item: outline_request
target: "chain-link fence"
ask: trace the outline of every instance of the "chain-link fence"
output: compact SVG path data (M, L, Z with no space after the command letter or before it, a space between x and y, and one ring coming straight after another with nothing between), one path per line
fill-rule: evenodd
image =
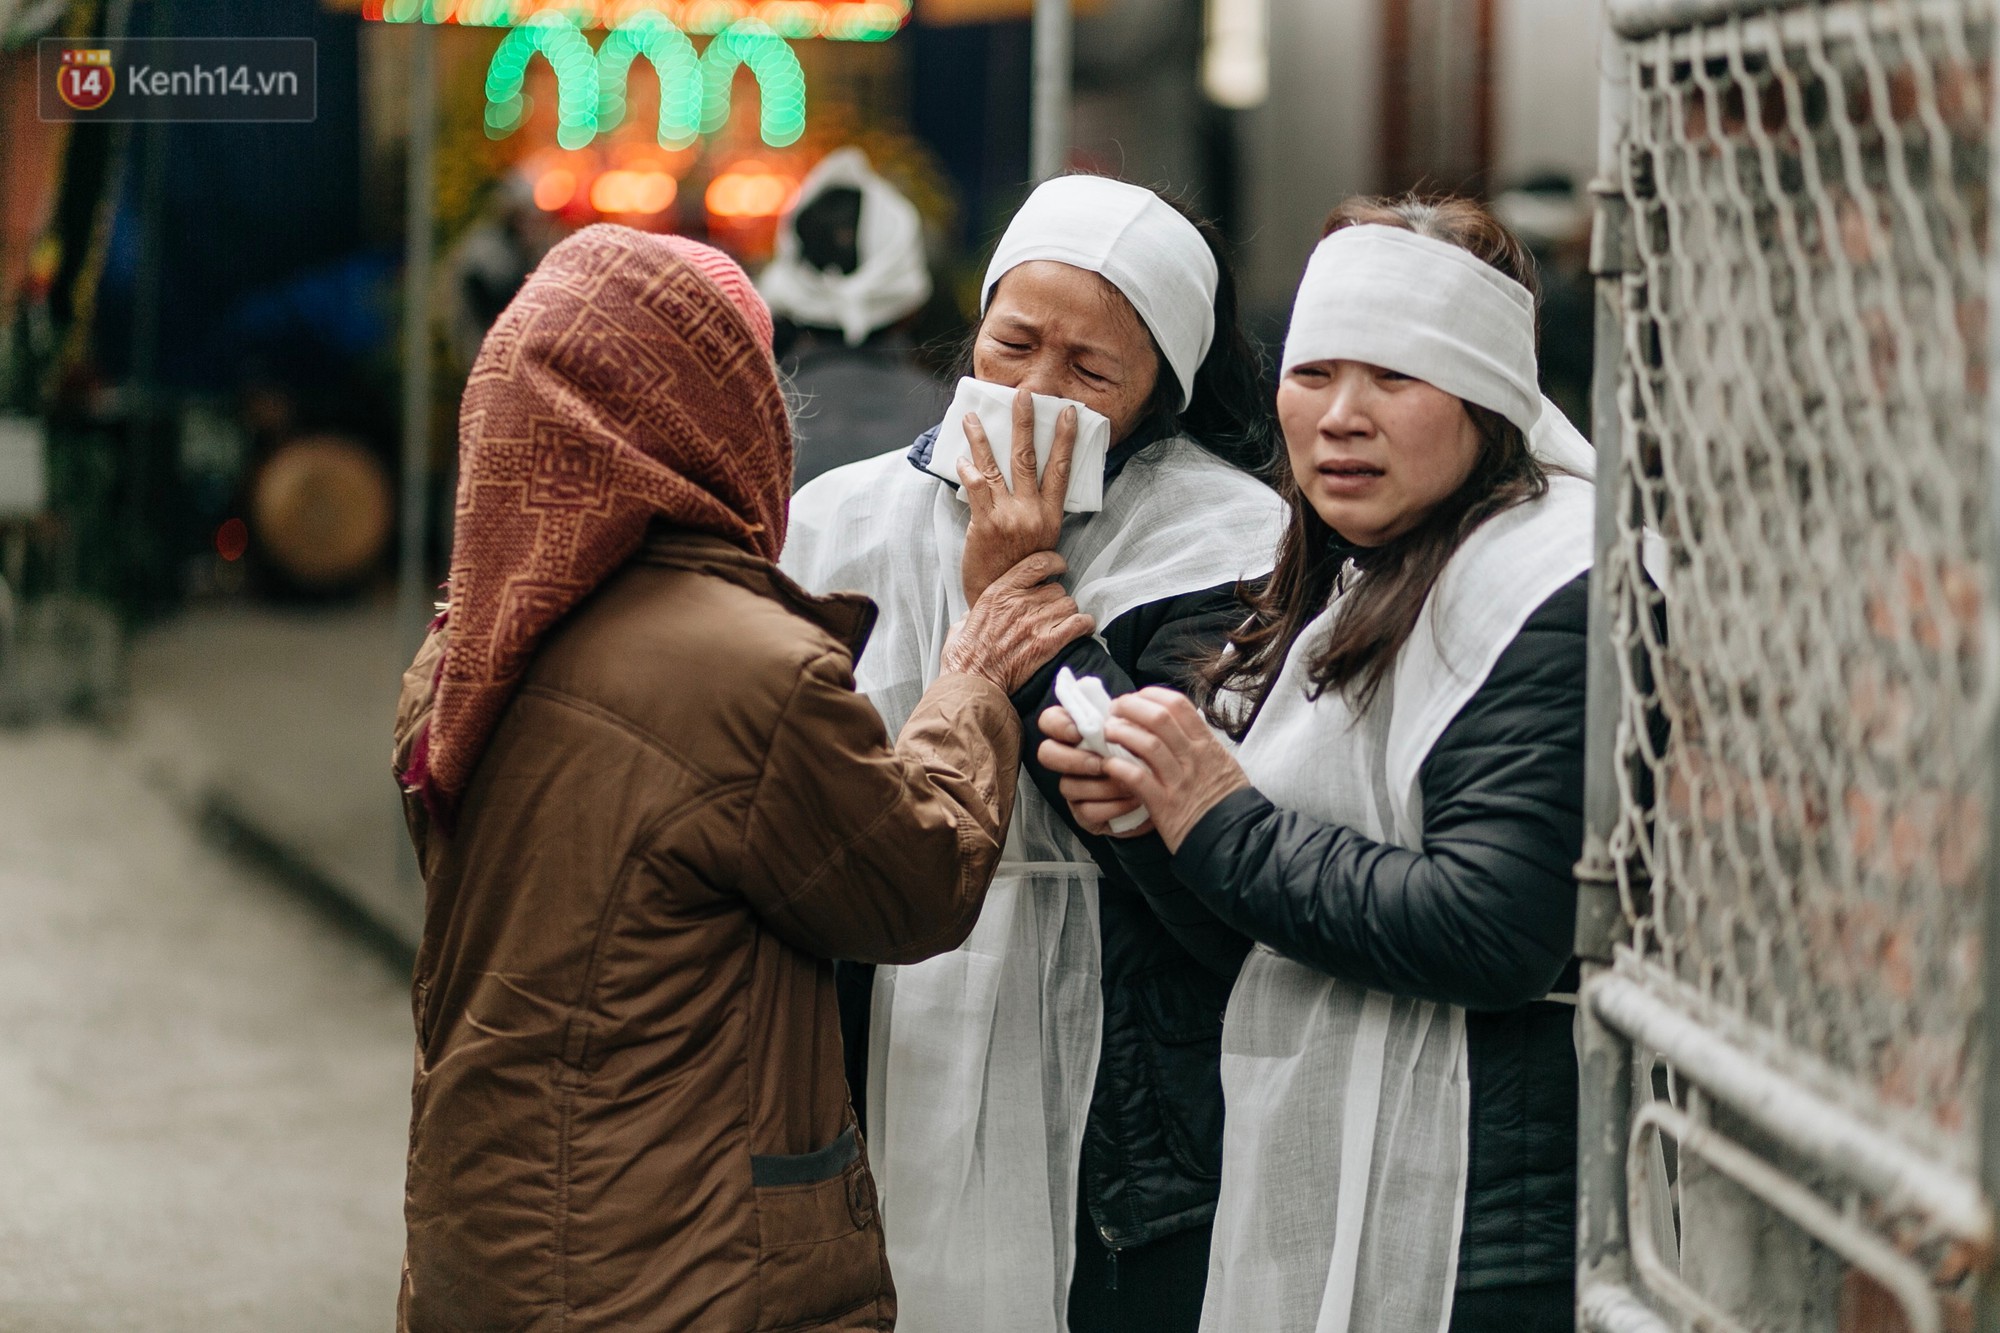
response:
M1625 1175L1634 1305L1727 1327L1953 1328L1973 1319L1976 1255L1991 1225L1982 1192L1983 1009L1994 711L2000 673L1992 567L1987 397L1990 11L1973 0L1882 0L1790 6L1613 2L1601 229L1600 428L1617 423L1599 573L1600 739L1612 762L1599 762L1594 877L1617 897L1610 938L1583 944L1612 963L1592 984L1592 1018L1626 1046L1612 1075L1630 1084L1594 1109L1619 1121L1603 1142ZM1797 1273L1757 1273L1786 1254ZM1612 1321L1605 1283L1594 1322ZM1670 1154L1680 1189L1664 1194Z

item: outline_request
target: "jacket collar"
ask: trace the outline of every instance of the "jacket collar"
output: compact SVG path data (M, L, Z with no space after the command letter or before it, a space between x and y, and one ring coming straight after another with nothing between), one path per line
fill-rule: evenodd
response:
M822 596L809 593L769 561L745 551L722 538L656 523L649 531L634 561L650 565L695 571L723 579L778 602L839 640L858 661L877 619L877 606L861 593L838 592Z

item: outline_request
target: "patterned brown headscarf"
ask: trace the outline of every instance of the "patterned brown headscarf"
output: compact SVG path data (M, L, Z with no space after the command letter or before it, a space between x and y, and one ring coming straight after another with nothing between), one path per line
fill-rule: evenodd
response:
M472 370L461 411L459 483L447 613L450 631L427 735L420 738L402 780L447 819L542 637L637 551L653 520L718 536L773 561L783 544L792 460L791 432L770 351L771 317L740 267L718 251L688 240L601 224L584 229L552 249L490 331Z

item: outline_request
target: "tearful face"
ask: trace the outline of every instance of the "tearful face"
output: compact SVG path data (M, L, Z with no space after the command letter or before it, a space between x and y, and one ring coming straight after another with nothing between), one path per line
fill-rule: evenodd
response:
M1424 381L1358 361L1323 361L1295 366L1280 383L1276 404L1293 476L1303 496L1325 523L1348 542L1377 548L1407 533L1466 482L1481 455L1483 440L1460 399Z
M1080 402L1110 419L1112 444L1123 440L1140 423L1163 369L1150 333L1128 300L1101 275L1055 261L1028 261L1008 271L999 281L976 334L972 372L978 380Z

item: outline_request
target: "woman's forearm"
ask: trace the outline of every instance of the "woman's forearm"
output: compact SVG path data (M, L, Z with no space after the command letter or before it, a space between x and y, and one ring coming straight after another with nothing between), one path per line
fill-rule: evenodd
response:
M1235 977L1251 941L1216 917L1171 872L1172 855L1156 834L1122 838L1098 837L1082 827L1060 789L1061 777L1039 762L1044 712L1058 705L1052 685L1060 668L1099 678L1114 698L1146 685L1185 683L1190 663L1215 650L1244 613L1233 581L1138 607L1112 621L1099 636L1084 636L1069 643L1012 695L1023 726L1023 761L1031 782L1080 837L1099 866L1116 869L1139 890L1162 925L1204 968L1229 979ZM1121 658L1134 666L1130 673L1119 663Z
M1374 841L1351 828L1278 808L1253 788L1228 796L1197 822L1173 860L1174 874L1227 925L1310 967L1372 988L1479 1009L1509 1008L1544 995L1568 959L1574 885L1548 868L1501 852L1475 828L1462 828L1449 843L1420 853Z

